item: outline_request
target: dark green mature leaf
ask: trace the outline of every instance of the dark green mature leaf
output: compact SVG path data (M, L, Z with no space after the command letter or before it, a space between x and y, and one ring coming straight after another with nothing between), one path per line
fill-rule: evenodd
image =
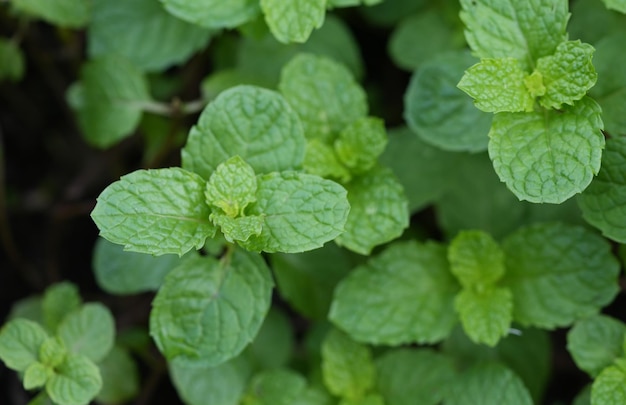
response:
M550 329L571 324L578 319L595 313L601 308L611 302L619 290L617 283L619 264L610 252L610 246L605 239L581 227L552 223L547 223L528 226L519 230L505 239L502 245L506 259L506 273L502 283L512 289L514 302L513 309L514 320L524 325L530 325Z
M260 11L258 0L231 0L227 1L219 0L160 0L168 12L181 19L207 28L233 28L253 19Z
M577 322L567 335L567 348L579 368L585 371L592 377L596 377L605 368L611 365L614 360L624 355L624 351L623 346L626 335L626 325L619 320L603 315L595 315Z
M626 403L626 359L621 358L617 360L615 365L608 367L602 371L592 384L591 397L591 405L609 405Z
M14 319L4 325L0 331L0 359L4 362L7 367L20 372L24 372L28 367L37 362L39 355L39 351L41 346L48 337L46 331L38 324L32 321L24 319Z
M615 10L622 13L626 13L626 1L624 0L603 0L603 1L607 8L611 10Z
M326 10L326 0L294 0L287 2L280 0L260 0L260 5L270 30L279 41L284 43L297 42L301 43L306 41L314 29L322 27Z
M91 3L83 0L13 0L11 5L21 12L35 16L55 25L63 27L80 28L84 26L88 23L91 16Z
M568 23L567 29L569 33L569 37L573 39L580 39L596 46L597 42L606 36L619 30L624 27L625 16L607 9L607 8L601 1L595 0L575 0L571 6L571 17ZM596 63L596 58L594 55L594 66ZM599 77L603 76L600 73Z
M7 80L16 81L21 79L24 74L25 64L24 56L21 50L14 41L9 40L5 38L0 38L0 59L2 62L0 65L0 81Z
M95 397L102 387L102 381L99 369L91 360L84 356L76 354L70 354L65 358L64 362L55 368L55 372L48 380L46 384L46 390L51 399L57 404L72 405L83 405L88 403Z
M284 312L276 308L272 308L267 315L259 332L254 340L247 349L245 353L252 364L258 369L264 369L277 368L286 366L292 356L294 347L294 339L291 321Z
M136 396L139 392L140 385L139 380L139 372L136 363L128 352L118 346L114 346L108 354L98 365L102 376L103 386L96 399L99 402L109 404L118 404L126 402Z
M376 344L431 343L439 341L447 336L457 320L453 305L454 297L460 288L450 271L444 247L434 243L400 242L391 246L381 254L353 271L337 286L329 316L330 320L356 340Z
M241 405L293 405L297 398L302 395L306 387L306 379L296 372L286 369L277 369L273 370L265 370L253 377L249 385L248 392Z
M113 347L115 335L115 326L113 317L109 310L103 305L99 303L89 303L84 305L79 309L67 315L60 324L57 332L68 351L81 355L96 363L102 360Z

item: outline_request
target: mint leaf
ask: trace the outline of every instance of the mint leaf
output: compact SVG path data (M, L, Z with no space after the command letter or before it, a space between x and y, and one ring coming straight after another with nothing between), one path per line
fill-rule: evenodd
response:
M95 399L102 403L123 403L135 397L139 392L139 372L134 360L128 352L118 346L114 346L104 359L98 365L101 375L103 383L102 388Z
M30 390L43 387L53 372L52 369L39 362L35 362L28 367L24 373L23 382L24 387L26 390Z
M367 116L367 105L365 93L352 76L349 70L342 65L328 58L309 54L300 54L295 57L283 68L279 85L279 89L300 117L303 125L305 136L309 138L320 138L325 141L332 141L338 132L357 119Z
M264 369L277 368L286 366L292 356L294 347L294 338L290 319L281 311L273 307L267 315L258 334L245 353L250 360L257 369Z
M539 99L539 103L546 108L560 108L564 104L573 105L575 101L580 100L595 83L597 78L597 74L592 63L594 49L591 45L583 43L579 41L567 41L558 45L554 54L540 58L537 62L536 72L539 72L542 76L545 87L545 94Z
M270 306L273 283L268 269L262 258L258 255L235 249L233 253L221 262L209 257L194 255L185 260L168 274L154 301L150 319L150 332L160 350L171 361L209 365L217 365L239 354L255 337Z
M622 13L626 13L626 1L622 0L603 0L603 1L607 8L611 10L615 10Z
M567 348L579 368L585 371L592 377L596 377L604 369L612 364L614 360L625 355L622 347L626 333L626 326L619 320L603 315L593 315L591 317L578 321L568 333L567 338Z
M222 210L229 217L234 218L244 214L244 210L248 205L256 200L255 194L257 190L257 182L254 169L239 156L235 156L220 164L219 164L209 179L205 192L206 202L210 205Z
M370 259L367 263L356 268L337 286L329 315L331 321L357 341L378 344L397 345L407 343L433 343L439 341L449 334L457 319L454 310L453 300L460 287L449 270L444 247L434 243L400 242L392 245L378 256Z
M68 351L85 356L94 362L98 362L106 356L113 346L115 334L115 327L113 317L108 309L100 303L89 303L84 305L79 309L67 315L59 326L58 331L58 336L62 339Z
M505 265L507 270L502 282L512 290L514 300L513 311L514 320L524 325L530 325L549 329L569 325L579 318L591 315L613 300L618 290L617 279L620 265L610 252L610 246L605 239L581 227L552 223L534 225L522 228L505 239L502 244L506 259Z
M0 38L0 60L2 60L2 65L0 65L0 81L5 80L18 81L24 76L25 64L24 56L21 50L15 42L4 38Z
M546 111L527 113L500 113L495 115L490 132L489 154L493 161L494 168L500 178L519 199L537 203L561 203L587 187L595 174L599 171L602 151L605 142L602 132L601 108L591 98L583 98L571 106L565 106L562 111Z
M488 57L466 70L458 85L459 88L475 99L475 106L479 109L486 112L533 112L534 98L525 85L525 80L528 75L523 69L521 63L518 59L509 57L493 59Z
M476 60L467 52L460 51L443 55L425 63L414 73L404 96L404 117L409 127L424 141L434 146L451 151L481 151L486 149L488 141L488 134L492 117L476 109L471 99L466 96L456 85L464 74L465 69L474 64Z
M504 254L496 241L487 233L480 231L462 231L451 242L448 249L448 259L450 263L451 272L456 276L464 288L470 288L476 286L495 284L505 273L504 263Z
M262 233L264 222L263 216L257 215L233 218L229 216L217 213L212 213L210 217L214 224L219 227L224 235L225 239L232 243L235 241L246 242L253 236L257 236Z
M48 337L42 344L39 350L39 360L45 365L51 368L56 367L63 362L68 352L67 348L61 338L57 337Z
M588 384L579 392L573 400L571 405L591 405L591 384Z
M355 399L363 397L372 387L375 381L375 370L371 352L367 346L358 343L342 332L333 328L326 336L322 344L321 352L322 356L322 368L324 383L331 393L342 398Z
M156 291L161 285L166 274L177 265L180 259L175 255L168 255L154 256L141 253L123 251L123 246L110 242L103 238L99 238L95 245L92 263L96 280L100 288L109 293L122 295L135 294L148 291Z
M500 339L508 334L511 325L513 314L513 298L511 292L508 288L490 287L476 289L465 289L458 294L455 300L455 307L459 315L465 331L472 340L477 343L483 343L489 346L494 346L498 343Z
M342 130L334 143L334 146L338 157L345 166L349 168L352 173L359 174L364 173L373 168L386 146L387 142L387 135L385 129L383 120L372 117L364 117L354 121Z
M414 405L418 397L421 405L435 405L441 403L448 386L453 380L457 373L452 359L431 349L417 349L401 348L391 350L376 359L377 389L384 398L387 404L402 405Z
M80 28L84 26L88 23L91 16L91 3L79 0L13 0L12 5L16 10L42 19L54 25L72 28Z
M346 183L350 181L352 177L350 171L340 162L335 150L332 146L324 142L321 139L316 138L308 140L303 165L306 172L323 177L328 177L336 179L342 183Z
M339 405L385 405L383 398L377 394L370 394L363 397L352 399L346 398L342 399Z
M604 236L626 244L626 178L623 174L626 167L626 138L609 138L606 143L606 149L603 154L602 165L598 174L589 187L579 196L577 200L585 220L602 231Z
M481 58L493 58L512 57L522 61L524 69L533 66L535 61L541 57L553 54L557 46L566 39L566 28L568 17L568 2L564 0L532 0L521 2L508 0L503 2L499 0L461 0L462 11L460 15L467 28L465 32L466 39L475 55Z
M260 12L259 7L258 0L230 0L226 2L219 0L205 0L201 1L183 0L160 0L166 10L181 19L207 28L233 28L253 19Z
M124 176L118 181L108 186L100 195L91 216L100 230L100 235L114 243L123 244L127 250L158 255L170 253L182 255L192 249L200 249L208 237L214 236L215 228L209 219L210 209L206 204L204 196L205 182L199 175L177 168L151 170L139 170Z
M90 360L84 356L76 354L70 354L66 357L64 362L55 368L55 372L48 380L46 384L46 390L52 401L59 404L70 405L84 405L88 403L95 397L102 387L102 381L98 367Z
M67 315L80 307L82 300L79 294L77 286L69 282L61 282L48 287L45 292L41 303L43 314L43 323L50 332L56 332L59 325Z
M260 0L260 5L265 15L265 19L271 32L279 41L284 43L295 42L305 42L315 28L319 28L323 25L326 8L326 0L295 0L288 2L281 0Z
M138 125L142 115L142 103L150 100L148 86L141 72L127 60L117 56L107 55L92 60L86 63L81 67L79 87L74 87L74 92L79 91L81 104L70 103L76 111L79 125L87 141L93 145L102 148L111 146L134 131Z
M251 235L248 241L241 244L248 249L256 251L293 253L306 251L321 247L325 243L335 238L343 232L350 206L346 197L346 190L337 183L312 175L295 172L275 172L257 177L258 187L255 203L250 206L248 214L252 216L261 216L264 220L262 232L258 235Z
M618 404L626 402L626 360L622 359L618 359L617 364L606 368L600 374L593 382L591 392L591 405L607 405Z
M209 39L210 31L182 21L165 11L159 2L152 0L138 0L131 2L117 2L105 0L94 0L92 8L93 17L89 27L87 39L88 53L92 58L111 53L116 53L126 58L139 68L148 71L160 70L185 61L196 51L205 46Z
M187 143L182 151L182 167L199 174L208 180L219 164L238 154L257 174L300 168L304 156L305 140L298 117L279 93L252 86L241 85L223 92L203 110L196 126L191 129Z
M24 318L35 322L43 326L43 312L42 305L43 297L34 295L36 296L29 296L19 300L12 305L11 310L6 319L10 320L18 318Z
M5 324L0 331L0 358L5 364L9 368L19 372L23 372L31 365L38 361L40 348L43 343L48 337L46 331L38 324L29 320L23 319L14 319Z
M306 379L296 372L286 369L277 369L275 370L265 370L253 377L249 385L248 392L243 402L244 405L292 405L304 391L306 387Z
M345 232L339 235L336 240L338 244L358 253L365 255L369 254L374 247L399 237L408 226L408 203L402 187L389 168L377 167L370 171L352 180L346 187L351 208L345 226Z

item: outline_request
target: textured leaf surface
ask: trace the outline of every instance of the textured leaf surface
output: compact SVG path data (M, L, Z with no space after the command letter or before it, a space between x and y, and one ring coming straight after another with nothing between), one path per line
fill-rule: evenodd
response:
M562 112L550 111L527 113L500 113L495 115L490 132L489 154L493 162L494 168L500 178L519 199L540 203L560 203L585 189L600 169L601 156L605 141L602 132L601 108L591 98L584 98L571 106L566 106Z
M35 362L30 365L26 370L23 377L23 385L26 390L30 390L44 386L50 374L52 374L52 370L47 367L41 363Z
M269 172L296 169L301 166L305 149L305 140L298 117L281 95L273 91L251 86L238 86L221 93L202 113L196 126L192 128L186 145L182 151L182 167L199 174L207 180L219 164L233 156L238 155L250 165L257 174Z
M212 237L215 233L215 228L209 219L210 209L206 204L204 195L205 183L200 176L178 168L151 170L139 170L124 176L118 181L107 187L100 195L91 216L100 230L100 235L114 243L123 244L127 250L158 255L169 253L181 255L194 248L198 249L203 246L207 237Z
M229 261L219 262L209 257L191 256L168 274L154 301L150 321L150 332L158 347L169 360L208 365L217 365L238 355L251 340L255 337L270 306L273 283L267 267L260 256L236 249Z
M275 370L265 370L253 377L248 389L248 394L244 403L247 405L292 405L304 391L306 387L306 379L296 372L286 369L277 369Z
M408 226L409 219L408 210L408 202L401 184L397 180L390 169L378 167L357 178L353 179L346 187L351 208L345 226L345 232L339 235L336 240L338 244L358 253L365 255L369 254L374 247L399 237Z
M549 329L570 324L580 318L591 315L613 300L618 290L617 281L619 265L616 259L611 255L610 246L605 239L581 227L550 223L522 228L504 240L502 246L505 253L507 272L502 282L512 290L514 301L514 320L524 325L530 325Z
M456 320L453 301L459 287L448 267L445 248L434 243L420 244L413 242L401 242L391 246L380 255L354 270L337 286L329 316L330 320L357 341L378 344L396 345L406 343L431 343L439 341L449 334Z
M487 233L480 231L461 231L452 241L449 246L448 253L451 271L457 278L464 287L468 288L479 285L487 285L492 284L499 280L505 272L504 263L504 254L496 241Z
M37 362L39 355L39 351L41 346L48 336L45 330L38 324L29 320L23 319L14 319L4 325L0 331L0 358L8 368L21 372L25 371L29 366Z
M150 71L163 69L175 64L186 61L193 53L206 45L209 39L210 31L180 20L164 10L162 5L158 1L152 0L135 0L120 2L105 0L96 0L92 2L93 17L88 29L88 52L92 58L109 53L116 53L126 58L139 68Z
M601 230L606 237L626 244L626 138L610 138L606 144L606 149L603 154L602 165L597 177L593 180L591 184L578 198L578 202L586 221Z
M481 151L486 149L488 141L488 133L492 117L477 109L470 98L456 87L465 70L477 61L467 52L456 52L441 56L425 63L414 73L404 96L404 118L413 132L426 142L442 149L452 151Z
M323 25L326 8L326 0L293 0L288 2L281 0L261 0L260 5L270 30L275 37L281 42L285 43L296 42L305 42L315 28L319 28Z
M103 385L96 398L98 402L116 404L126 402L136 396L139 392L139 372L134 360L127 351L117 346L115 346L102 361L98 364L101 374Z
M317 138L308 140L305 157L303 164L304 168L307 173L314 174L323 177L335 179L343 183L347 183L351 180L352 176L349 169L340 162L335 150L332 146Z
M596 377L605 368L611 365L614 360L624 355L623 345L626 334L626 325L616 319L603 315L595 315L577 322L567 335L567 348L579 368L585 371L592 377Z
M45 292L41 303L44 325L49 331L56 332L59 325L68 314L79 308L82 302L77 286L69 282L61 282L48 287Z
M258 0L231 0L227 1L219 0L160 0L166 10L181 19L208 28L232 28L242 24L254 18L260 12Z
M44 364L52 368L57 366L62 363L68 351L64 343L61 338L57 337L50 337L43 342L39 350L39 360Z
M385 129L383 120L371 117L367 117L356 120L343 129L334 143L335 149L339 158L344 165L350 168L351 172L358 174L364 173L374 167L378 158L385 149L387 142L387 135Z
M95 362L99 362L106 356L113 346L115 335L115 326L113 317L109 310L103 305L99 303L89 303L84 305L79 309L68 315L59 326L58 331L58 335L64 343L66 348L71 352L82 355Z
M423 405L435 405L441 402L449 385L457 373L452 359L430 349L413 349L403 348L389 351L376 360L377 388L387 404L402 405L413 405L417 402Z
M98 367L90 360L87 357L75 354L71 354L66 357L64 362L56 368L55 373L46 383L46 390L51 399L56 403L67 405L83 405L88 403L95 397L102 387L102 380Z
M342 65L328 58L309 54L301 54L293 58L283 69L279 85L279 89L301 118L303 124L305 136L309 138L321 138L326 141L332 141L338 132L357 119L367 116L367 105L365 93L352 76L349 70Z
M346 195L346 190L337 183L312 175L295 172L276 172L258 177L257 201L250 206L249 215L257 215L264 218L263 229L260 235L253 235L242 245L251 250L273 252L296 253L318 248L343 232L350 208Z
M465 289L459 293L455 300L455 307L459 315L465 331L472 340L478 343L483 343L489 346L495 346L501 338L507 335L512 322L513 306L513 298L511 292L508 288L489 287L484 289Z
M21 50L14 41L8 40L0 37L0 60L2 60L2 64L0 66L0 81L5 80L11 80L16 81L21 79L24 75L25 63L24 56Z
M253 168L249 165L239 156L235 156L218 165L215 171L211 176L207 184L205 195L207 203L220 209L228 216L233 218L243 214L245 209L248 205L256 200L255 194L257 190L257 181Z
M619 359L618 364L607 368L600 373L593 383L591 393L591 405L609 405L626 403L626 360L623 359Z
M81 0L13 0L11 5L20 11L42 19L54 25L64 27L79 28L84 26L88 23L91 16L91 3Z

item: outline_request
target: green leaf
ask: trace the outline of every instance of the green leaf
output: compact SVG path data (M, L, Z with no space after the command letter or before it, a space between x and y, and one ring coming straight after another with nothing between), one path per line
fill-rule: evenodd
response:
M626 178L623 173L626 168L626 138L609 138L606 144L606 149L603 154L602 165L597 177L593 180L591 184L577 199L585 220L602 231L604 236L622 243L626 243Z
M554 54L540 58L537 62L536 72L539 72L542 76L545 87L545 94L539 99L539 103L546 108L561 108L563 104L574 105L575 101L580 100L595 83L598 76L592 63L594 49L591 45L578 41L567 41L559 44Z
M607 8L611 10L615 10L622 13L626 13L626 1L624 0L603 0L603 1Z
M253 236L257 236L262 233L264 222L264 218L259 215L232 218L226 215L216 213L212 213L210 217L213 222L216 226L219 226L224 235L225 239L232 243L235 241L246 242Z
M475 106L482 111L495 113L504 111L511 112L533 112L534 98L525 85L525 80L528 75L523 69L519 60L514 58L486 58L466 70L458 85L459 88L475 99Z
M321 348L322 358L322 368L324 383L331 393L342 398L353 399L360 398L374 386L376 376L371 351L367 346L357 343L344 333L336 329L332 329L325 338Z
M7 321L18 318L24 318L35 322L41 325L44 325L42 304L43 298L39 295L32 295L19 300L12 305L11 310L6 319Z
M181 0L160 0L166 10L181 19L207 28L233 28L253 19L260 11L258 0L230 0L226 2L222 0L203 0L199 1Z
M139 392L139 372L136 363L127 351L118 346L114 346L108 354L98 365L100 370L103 383L102 388L95 399L99 402L109 404L118 404L123 403L137 396Z
M346 398L342 399L339 405L385 405L383 397L377 394L370 394L366 396L353 399Z
M283 68L279 85L279 89L301 118L305 135L308 139L319 138L325 141L333 141L337 134L350 123L367 115L367 104L365 92L354 79L348 69L342 65L328 58L309 54L300 54L295 57Z
M579 368L585 371L592 377L596 377L604 369L612 364L614 360L625 355L622 347L626 333L626 325L619 320L603 315L593 315L591 317L578 321L568 333L567 338L567 348Z
M535 61L541 57L553 54L557 46L567 38L566 27L569 15L568 10L568 2L564 0L531 0L522 2L509 0L505 1L497 0L461 0L462 11L460 15L467 28L465 32L466 39L475 55L481 58L495 58L512 57L522 61L524 69L533 66Z
M185 62L192 54L206 45L209 39L210 31L180 20L164 10L162 6L158 1L150 0L137 0L129 2L119 2L104 0L94 0L93 5L93 17L88 30L87 45L89 54L92 58L111 53L115 53L125 57L136 66L141 69L149 71L161 70L175 64Z
M306 384L306 379L299 374L293 371L285 369L277 369L275 370L266 370L253 377L248 389L248 393L242 402L242 405L292 405L300 395L304 392Z
M41 303L43 314L44 325L49 331L55 333L60 324L68 314L79 308L82 302L77 286L69 282L61 282L48 287L45 292Z
M442 149L452 151L470 151L475 152L485 150L488 142L488 134L492 116L476 109L471 99L456 86L464 73L465 69L474 64L476 60L467 52L460 51L442 55L425 63L414 73L404 96L404 117L409 127L425 142Z
M58 335L64 343L68 351L85 356L94 362L99 362L106 356L113 346L115 335L115 326L113 317L109 310L103 305L99 303L89 303L84 305L78 310L71 313L64 318L58 329Z
M40 362L49 367L52 368L56 367L63 362L68 352L62 339L58 337L48 337L42 344L39 350L39 358Z
M601 108L591 98L584 98L571 106L565 106L563 111L539 111L531 113L500 113L495 115L490 132L489 154L493 161L494 168L500 178L519 199L537 203L560 203L585 189L600 169L601 156L605 141L602 132Z
M572 324L577 319L594 314L601 308L611 302L619 290L617 283L619 265L616 259L612 256L610 246L606 240L582 227L552 223L532 225L521 229L505 239L502 244L506 259L505 265L507 270L502 283L511 289L514 299L513 312L515 321L522 324L551 329Z
M74 87L74 92L79 91L81 101L80 105L70 103L76 111L79 125L87 141L93 145L102 148L110 147L133 132L138 125L142 115L142 104L150 100L147 82L138 69L125 59L117 56L106 55L87 62L81 67L79 87Z
M350 206L346 197L346 190L337 183L312 175L295 172L274 173L258 176L257 201L249 207L248 215L264 217L263 229L260 235L252 235L248 241L241 243L246 249L257 251L295 253L314 249L335 238L343 232Z
M44 20L54 25L72 28L80 28L84 26L88 23L91 16L91 3L81 0L13 0L12 5L16 10Z
M384 0L383 2L372 7L361 9L362 13L368 22L375 26L392 27L398 24L400 20L406 17L406 16L422 12L426 5L431 4L428 0Z
M298 399L297 397L291 405L336 405L336 402L332 396L325 390L320 388L307 386L304 391L299 394Z
M397 345L407 343L433 343L439 341L448 335L457 320L453 302L459 287L450 271L446 257L446 249L442 246L434 243L400 242L391 246L378 256L371 259L365 264L356 268L337 286L328 318L357 341L375 344Z
M487 363L473 367L462 374L451 387L450 391L446 395L445 405L465 405L470 404L493 405L532 405L533 402L527 389L521 380L515 373L505 366L499 363Z
M246 351L247 356L257 369L265 369L285 367L292 356L294 348L294 338L290 319L286 316L284 312L276 308L272 308L267 315L258 334Z
M578 393L572 402L572 405L591 405L591 384L588 384Z
M84 356L76 354L71 354L66 357L64 362L55 369L55 373L49 378L46 384L46 390L51 399L57 404L70 405L86 405L95 397L102 387L102 379L98 367L90 360Z
M150 291L156 291L161 285L166 274L177 265L180 259L175 255L168 255L154 256L141 253L123 251L123 246L110 242L103 238L99 238L95 245L92 263L96 280L100 288L111 294L127 295Z
M223 92L203 110L196 126L191 129L187 143L182 151L182 167L197 173L208 180L219 164L234 156L238 155L253 168L257 174L294 169L301 167L306 144L299 119L281 95L273 91L251 86L241 85Z
M272 33L279 41L284 43L297 42L305 42L315 28L319 28L323 25L326 8L326 0L294 0L287 2L280 0L260 0L260 5L265 15L265 19Z
M351 208L345 226L345 232L339 235L336 240L338 244L358 253L365 255L369 254L374 247L392 240L400 236L409 225L408 202L401 184L397 180L389 168L377 167L370 171L352 180L346 187Z
M243 215L246 207L251 203L256 201L257 182L254 169L239 156L234 156L219 165L210 177L205 191L206 203L221 210L228 216L232 218Z
M2 60L2 64L0 66L0 81L4 80L17 81L23 77L25 68L25 63L24 56L21 50L14 41L9 40L5 38L0 38L0 60Z
M448 249L448 259L450 263L451 272L457 277L463 287L468 288L483 285L490 285L496 282L503 276L505 271L504 264L504 254L498 244L489 234L482 231L461 231L451 242Z
M267 266L260 256L237 249L221 263L211 257L191 256L168 274L154 301L150 319L150 332L161 352L170 360L207 365L217 365L238 355L255 337L270 306L273 283Z
M39 362L35 362L30 365L24 372L23 383L25 389L30 390L38 388L43 387L53 372L52 369Z
M8 368L21 372L25 371L30 365L38 361L40 348L43 343L48 337L46 331L38 324L29 320L23 319L14 319L5 324L0 331L0 358Z
M123 244L126 250L158 255L172 253L181 256L192 249L199 249L204 245L206 238L215 236L215 228L209 219L210 209L206 204L204 195L205 181L198 175L179 168L139 170L124 176L118 181L108 186L100 195L91 216L100 230L100 235L114 243Z
M334 147L338 157L345 166L349 168L352 173L361 174L366 172L374 167L377 162L378 157L383 153L387 143L387 135L385 129L383 120L372 117L365 117L356 120L343 129L334 143Z
M478 289L465 289L458 294L455 300L455 307L459 315L465 331L472 340L477 343L483 343L489 346L495 346L500 340L500 339L508 334L511 324L513 316L513 297L509 288L490 287Z
M452 359L431 349L417 349L401 348L391 350L376 359L377 389L383 396L387 404L402 405L414 405L418 398L421 405L437 405L442 401L448 386L456 376L456 372Z
M336 179L342 183L346 183L350 181L352 177L350 170L341 163L334 148L330 145L318 138L308 140L303 165L306 172L312 174L322 177L326 177Z
M591 405L609 405L626 403L626 360L620 358L616 365L608 367L602 371L592 384L591 397Z

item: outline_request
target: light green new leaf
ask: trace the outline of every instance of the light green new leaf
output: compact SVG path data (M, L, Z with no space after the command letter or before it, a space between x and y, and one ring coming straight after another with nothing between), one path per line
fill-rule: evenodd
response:
M255 337L270 306L273 283L267 266L260 256L237 249L232 254L220 262L210 257L191 256L168 274L154 301L150 319L150 332L161 352L171 361L179 361L186 364L218 365L238 355Z
M521 61L524 69L534 66L534 62L541 57L553 54L557 46L566 39L566 27L569 16L567 0L530 0L526 1L506 0L461 0L462 11L460 15L467 28L465 32L466 39L476 56L483 58L499 58L512 57Z
M257 201L250 206L248 215L262 217L264 221L262 231L259 235L251 235L248 241L242 242L242 246L250 250L256 251L294 253L320 248L325 243L334 239L343 232L350 209L345 189L337 183L312 175L296 172L286 171L281 173L275 172L258 177Z
M626 1L624 0L603 0L604 3L608 9L615 10L619 12L624 13L626 14Z
M40 348L48 336L45 330L38 324L29 320L23 319L13 319L4 325L0 331L0 358L5 364L9 368L19 372L23 372L32 364L38 361Z
M114 346L108 354L98 365L100 370L103 383L102 388L98 394L96 400L101 403L112 404L117 404L124 403L133 398L139 393L139 372L136 363L128 352L118 346Z
M560 109L563 104L573 105L575 101L580 100L595 83L597 79L597 74L592 63L594 49L591 45L577 41L564 42L559 44L554 54L540 58L537 62L536 72L541 74L546 93L541 95L539 102L543 107Z
M323 380L326 386L331 393L342 398L355 399L362 397L373 387L376 375L371 352L367 346L356 342L342 332L333 328L326 336L321 346Z
M504 263L504 254L498 244L488 233L481 231L461 231L451 242L448 249L448 259L450 263L451 271L465 288L469 288L482 285L491 285L498 281L505 272Z
M219 226L226 240L232 243L235 241L247 242L251 236L257 236L261 234L263 229L264 219L262 216L257 215L233 218L219 213L212 213L210 217L213 222L216 226Z
M527 389L520 378L512 371L508 368L500 363L484 363L471 368L463 373L455 382L451 387L450 391L446 395L444 405L465 405L470 404L493 405L532 405L533 401Z
M334 147L341 162L350 169L353 174L362 174L374 167L377 162L378 157L382 154L387 144L387 135L385 129L383 120L372 117L365 117L356 120L343 129L334 143Z
M492 116L477 109L470 98L456 86L464 73L465 69L474 64L476 60L469 53L461 51L442 55L425 63L414 73L404 96L404 117L409 127L425 142L442 149L452 151L468 151L475 152L485 150L488 142L487 136L491 124Z
M82 355L88 358L94 362L99 362L106 356L113 346L115 335L115 326L113 317L109 310L103 305L99 303L89 303L84 305L79 309L66 316L58 328L58 335L62 340L69 352Z
M305 172L323 177L336 179L344 184L350 181L352 176L349 170L340 162L335 150L332 146L326 143L322 140L318 138L308 140L303 164Z
M111 146L134 131L142 117L142 103L150 100L150 96L147 83L141 72L127 60L117 56L107 55L89 61L82 66L80 74L80 81L67 96L81 99L80 103L70 102L71 106L76 110L78 123L87 141L97 147L104 148Z
M69 282L61 282L53 285L47 288L43 296L41 304L43 315L43 323L47 330L51 332L56 333L58 326L68 314L79 308L82 302L77 286Z
M52 368L56 367L63 362L65 358L68 353L68 350L65 345L62 339L58 337L50 337L43 342L40 348L39 353L39 358L40 362L49 367Z
M611 252L611 248L606 240L584 228L580 227L555 223L544 223L522 228L505 239L502 244L506 259L506 272L502 283L511 289L514 301L513 310L514 320L524 325L535 326L548 329L570 325L578 319L594 314L601 308L611 302L619 290L617 279L620 267L618 262Z
M585 189L600 169L601 157L605 142L602 130L601 110L596 102L586 97L571 106L565 106L563 111L539 111L531 113L500 113L495 115L490 132L489 153L498 176L519 199L537 203L560 203Z
M298 117L281 95L273 91L252 86L242 85L223 92L203 110L196 126L191 129L187 143L182 151L182 167L199 174L207 180L219 164L234 156L238 155L253 168L257 174L294 169L298 169L302 163L306 143Z
M326 0L294 0L290 1L278 0L260 0L260 5L270 30L277 40L284 43L297 42L301 43L306 42L314 29L322 27L326 10Z
M511 324L513 316L513 298L511 292L508 288L490 287L479 289L465 289L458 294L455 300L455 307L459 315L465 331L470 338L477 343L483 343L492 347L499 343L500 339L508 334Z
M14 41L4 38L0 38L0 59L2 62L0 65L0 81L6 80L17 81L21 79L24 75L25 63L24 56L21 50Z
M576 323L572 329L568 332L567 339L567 348L578 367L586 372L592 377L596 377L605 368L609 366L618 358L624 355L623 347L624 339L626 336L626 325L616 319L603 315L594 315Z
M46 384L46 390L51 399L57 404L72 405L86 405L95 397L102 387L102 379L98 367L90 360L84 356L76 354L71 354L66 357L64 362L55 369L55 373L49 378Z
M591 405L610 405L626 403L626 360L622 358L616 361L616 365L605 368L594 381L592 385L591 396Z
M204 245L206 238L215 236L215 228L209 219L210 209L206 204L204 194L205 182L199 175L178 168L151 170L139 170L124 176L118 181L108 186L100 195L91 216L100 230L100 235L114 243L123 244L127 250L157 255L173 253L181 256L192 249L199 249Z
M366 116L368 110L365 92L355 80L349 70L341 64L325 57L308 54L300 54L295 57L283 68L279 85L279 89L300 117L303 124L305 136L309 138L320 138L326 142L333 141L340 131L355 120Z
M126 58L139 68L149 71L161 70L175 64L186 61L193 53L206 45L209 39L210 31L185 22L165 11L160 3L154 0L134 0L121 2L105 0L93 0L93 17L89 26L87 39L88 53L92 58L111 53L116 53Z
M28 367L24 373L23 382L24 388L27 390L32 390L38 388L43 387L49 378L53 373L52 369L39 362L35 362Z
M243 405L293 405L301 394L302 395L306 387L306 379L302 376L294 371L287 369L276 369L274 370L265 370L253 377L249 385L247 394L244 398Z
M16 10L42 19L54 25L72 28L80 28L84 26L88 23L91 16L91 2L80 0L12 0L11 4Z
M183 20L208 28L233 28L253 19L260 11L258 0L230 0L226 1L220 0L160 0L166 10L175 16Z
M356 268L337 286L329 315L331 321L357 341L378 344L398 345L408 343L431 343L438 342L449 334L457 320L453 302L459 286L450 271L446 257L446 250L443 246L433 243L401 242L393 245L378 256L371 259L365 264Z
M607 140L606 149L603 154L602 165L597 177L593 180L591 184L577 199L585 220L602 231L604 236L626 244L626 175L626 138L612 138Z
M229 217L234 218L244 214L244 210L248 205L256 200L257 182L255 173L252 167L248 164L239 156L233 156L233 157L218 165L208 181L205 192L206 202L210 205L220 209Z
M416 349L402 348L388 351L376 360L377 388L384 398L386 404L401 405L415 405L416 401L421 405L435 405L440 404L449 385L454 379L457 372L452 358L430 349Z

